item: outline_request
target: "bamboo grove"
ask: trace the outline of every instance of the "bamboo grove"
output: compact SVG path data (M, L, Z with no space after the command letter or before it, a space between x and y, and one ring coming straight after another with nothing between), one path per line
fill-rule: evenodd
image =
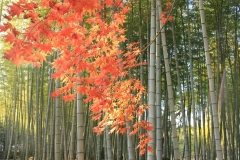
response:
M240 8L238 0L197 0L177 0L173 1L157 0L130 0L126 1L118 0L47 0L29 1L25 0L15 1L0 0L1 5L0 28L0 55L0 159L69 160L124 160L165 160L169 159L224 160L240 160L239 100L240 95L239 80L240 68L239 59L240 46L239 26Z

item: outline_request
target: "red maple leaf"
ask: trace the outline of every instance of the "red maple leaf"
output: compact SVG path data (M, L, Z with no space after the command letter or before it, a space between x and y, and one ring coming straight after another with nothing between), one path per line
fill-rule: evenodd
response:
M148 151L153 152L153 148L150 146L146 147L148 148Z
M169 8L170 7L172 7L172 2L169 1L164 4Z
M64 96L63 95L63 100L66 101L70 101L75 99L77 97L73 94L68 95Z
M8 43L13 44L15 42L16 38L14 34L10 33L8 33L8 34L4 36L6 42L10 42Z
M112 6L113 2L113 0L105 0L106 7L107 6Z
M12 28L12 25L9 23L7 23L3 25L0 25L0 31L2 32L6 32L7 30Z
M17 18L23 11L23 10L18 3L14 3L8 8L10 8L9 13L11 16L15 16L16 14Z

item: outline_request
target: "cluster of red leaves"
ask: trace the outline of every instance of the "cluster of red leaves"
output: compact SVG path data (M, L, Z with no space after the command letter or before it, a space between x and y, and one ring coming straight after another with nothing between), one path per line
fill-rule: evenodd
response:
M165 8L166 11L163 11L160 16L160 19L163 24L164 24L168 21L169 21L173 20L173 16L171 14L172 6L173 6L172 2L166 2L165 5L166 10Z
M120 50L120 44L125 42L124 30L122 27L128 10L127 5L122 4L122 0L106 0L104 4L100 4L95 0L64 0L64 2L58 2L54 0L43 0L38 3L26 0L22 0L9 6L9 15L5 16L9 21L0 27L0 31L6 32L5 41L11 44L11 49L6 52L4 57L10 60L16 64L26 64L30 63L39 66L46 60L46 56L58 51L58 56L51 66L57 71L53 74L53 78L61 80L65 85L52 94L53 98L63 94L63 100L67 101L75 99L73 90L86 96L85 101L93 103L90 108L94 120L101 120L98 125L94 130L98 134L102 132L106 126L110 126L111 132L115 131L124 134L129 128L126 127L126 121L132 121L137 117L142 115L148 106L139 105L141 96L145 91L139 80L127 77L129 68L135 67L138 65L135 59L140 53L138 47L134 44L130 45L126 50ZM29 26L23 31L18 31L10 22L13 17L22 18L29 21ZM134 130L131 135L136 134L142 128L148 131L152 129L147 121L141 121L133 125ZM138 146L141 154L145 152L145 147L151 138L147 134L139 135L140 141ZM115 7L109 13L111 21L103 17L101 13L102 6ZM77 75L81 73L81 78Z

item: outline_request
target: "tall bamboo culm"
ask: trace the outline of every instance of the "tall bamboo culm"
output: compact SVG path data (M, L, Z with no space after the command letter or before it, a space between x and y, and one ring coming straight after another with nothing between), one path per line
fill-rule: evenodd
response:
M220 138L219 129L218 115L217 108L217 104L215 92L214 87L214 81L212 72L210 56L209 49L207 34L205 18L204 10L203 5L203 1L201 0L199 0L199 8L201 20L202 30L204 45L206 61L208 75L209 83L210 96L211 100L212 113L213 119L214 133L215 143L217 155L218 160L222 160L223 158L222 154L222 150Z

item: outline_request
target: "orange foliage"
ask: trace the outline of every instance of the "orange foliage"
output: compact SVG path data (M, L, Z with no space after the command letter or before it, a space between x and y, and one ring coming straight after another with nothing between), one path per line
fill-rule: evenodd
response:
M173 6L172 2L168 1L170 2L166 2L165 5L166 9L165 10L167 11L163 11L160 16L160 19L163 24L164 24L168 21L172 21L173 20L173 16L171 15L171 11Z
M111 22L101 17L100 10L104 5L98 4L96 0L64 0L64 2L59 2L52 0L41 0L39 4L25 0L18 1L10 6L8 20L15 16L31 20L29 26L21 33L9 23L5 23L4 26L0 26L0 31L6 31L5 41L11 44L12 48L5 53L4 57L17 64L26 64L30 63L39 66L45 60L47 55L51 54L55 51L59 51L58 58L51 64L56 71L53 75L53 78L58 78L64 82L65 86L52 93L52 97L57 97L63 94L63 101L73 100L76 96L70 92L75 91L86 96L85 102L92 102L90 109L94 120L101 120L98 125L92 130L98 134L104 130L106 126L110 126L110 131L124 134L129 128L126 127L126 120L135 122L135 118L142 115L148 107L140 104L141 95L145 93L145 91L139 80L127 77L129 68L135 67L139 65L136 61L136 57L140 54L137 44L133 43L125 50L120 50L120 44L127 41L122 27L125 20L125 15L129 9L121 0L105 0L107 8L113 5L117 8L116 12L110 14L113 19ZM133 124L133 130L129 135L133 135L139 132L140 128L149 131L153 129L147 121L140 121ZM138 146L141 154L145 153L145 147L151 139L148 134L139 134L140 141ZM41 9L48 10L44 15L38 14ZM78 78L76 73L84 73L84 77ZM148 147L149 151L153 150ZM80 82L80 85L75 85Z

